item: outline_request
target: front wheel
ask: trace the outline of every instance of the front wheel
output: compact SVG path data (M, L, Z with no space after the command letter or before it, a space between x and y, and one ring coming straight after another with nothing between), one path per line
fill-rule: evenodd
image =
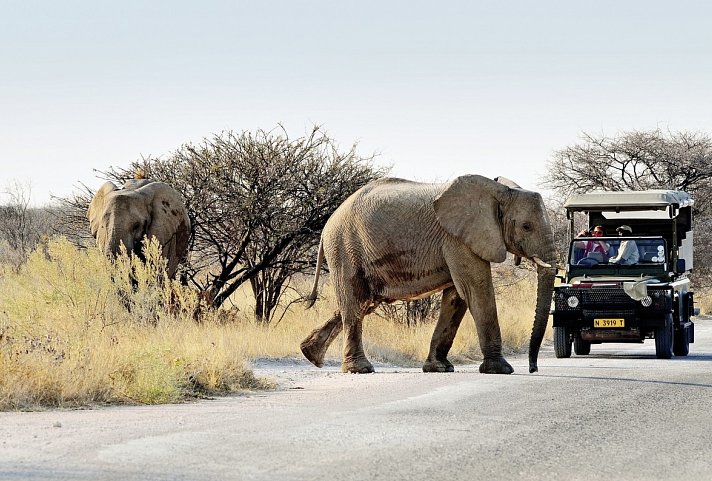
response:
M590 354L591 346L591 341L586 341L580 338L580 336L576 336L574 339L573 344L574 351L576 355L586 355Z
M555 354L557 358L569 358L571 355L571 336L566 327L554 327L554 346Z
M672 315L668 313L665 317L664 325L655 330L655 335L656 357L662 359L670 359L673 354L673 332Z

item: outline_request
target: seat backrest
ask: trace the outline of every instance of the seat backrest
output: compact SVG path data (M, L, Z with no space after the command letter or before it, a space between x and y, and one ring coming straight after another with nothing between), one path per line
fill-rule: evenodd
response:
M653 262L653 258L655 257L655 253L651 252L641 252L640 257L640 261L643 262Z

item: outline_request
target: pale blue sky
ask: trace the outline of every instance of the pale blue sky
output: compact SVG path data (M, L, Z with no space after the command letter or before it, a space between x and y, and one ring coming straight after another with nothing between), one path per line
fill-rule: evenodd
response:
M225 130L269 130L282 122L292 137L301 136L315 124L321 124L346 149L356 140L362 154L379 153L378 163L394 165L392 174L417 180L444 181L465 173L506 176L534 190L553 151L577 141L581 131L612 135L622 130L658 128L712 132L712 6L709 2L607 1L591 2L551 1L265 1L243 2L215 1L0 1L0 191L12 181L31 182L34 203L47 203L50 194L68 196L81 181L95 188L101 183L92 170L126 165L144 155L163 156L183 144Z

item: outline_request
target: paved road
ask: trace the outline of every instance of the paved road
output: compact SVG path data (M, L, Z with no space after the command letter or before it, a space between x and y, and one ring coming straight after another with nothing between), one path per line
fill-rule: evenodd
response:
M712 480L712 318L696 322L696 341L688 357L666 361L654 359L654 343L593 346L591 356L556 359L550 346L542 354L539 373L528 375L526 357L510 358L516 373L510 376L480 375L476 366L457 366L453 374L425 374L417 370L383 367L374 375L345 375L335 366L319 370L299 361L256 366L258 373L278 377L282 390L179 405L29 413L0 413L0 480L321 480L338 481L361 480Z

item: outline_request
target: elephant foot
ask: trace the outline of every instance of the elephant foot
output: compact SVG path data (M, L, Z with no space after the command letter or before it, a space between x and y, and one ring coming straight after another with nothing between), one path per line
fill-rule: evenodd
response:
M342 372L347 373L363 374L376 372L373 366L366 358L356 360L350 361L344 361L342 364Z
M444 360L428 360L424 363L423 368L423 372L454 372L454 365L446 359Z
M480 373L495 374L510 374L514 372L513 367L502 357L495 358L485 358L481 365L479 369Z
M314 338L313 336L310 336L300 343L300 348L304 356L314 365L319 368L323 367L323 362L326 350L321 347Z
M336 314L322 326L311 332L300 344L300 348L304 356L313 364L317 367L322 367L325 355L333 339L341 332L342 328L341 316Z

